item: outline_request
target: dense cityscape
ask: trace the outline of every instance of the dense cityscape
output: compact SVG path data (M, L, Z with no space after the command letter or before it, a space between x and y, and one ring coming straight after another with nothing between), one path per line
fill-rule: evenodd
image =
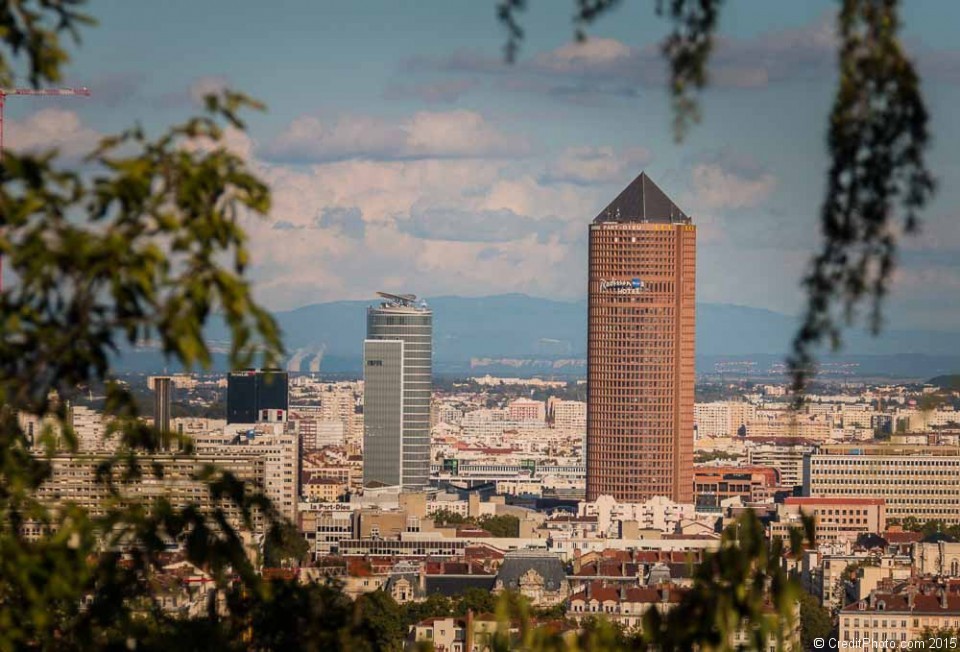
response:
M691 589L696 563L721 544L721 532L748 510L758 516L769 539L787 541L806 516L814 518L813 544L781 562L801 583L808 597L796 603L798 618L782 623L784 639L799 646L802 627L840 641L873 640L907 641L960 623L960 390L956 376L909 382L827 381L796 405L786 378L779 382L731 378L696 381L693 362L694 230L691 220L643 173L591 224L588 378L574 379L502 377L432 378L433 311L415 295L383 293L367 310L367 333L356 342L363 355L363 376L348 381L277 369L238 371L223 375L131 375L123 378L167 440L166 450L141 457L138 464L163 463L164 473L127 486L129 500L157 497L210 510L218 501L198 479L206 465L217 465L261 491L296 531L281 548L265 544L263 515L246 531L240 510L226 510L262 574L307 583L335 580L349 598L381 591L398 605L424 604L403 633L407 644L459 652L483 650L498 627L490 597L506 593L522 595L543 621L573 632L587 619L602 617L629 632L638 629L647 610L669 611ZM38 454L53 449L51 472L37 496L52 505L77 504L96 516L115 498L98 477L98 466L117 449L94 389L71 398L67 422L78 447L69 453L58 424L21 414L21 426ZM205 570L187 563L170 540L169 563L156 574L165 587L163 610L193 618L208 609ZM487 598L462 614L451 615L449 603L480 592ZM45 529L27 521L24 535L39 538Z
M280 652L796 652L812 650L957 650L960 644L960 208L960 128L952 116L960 95L959 2L868 0L622 2L618 0L439 2L0 0L0 652Z

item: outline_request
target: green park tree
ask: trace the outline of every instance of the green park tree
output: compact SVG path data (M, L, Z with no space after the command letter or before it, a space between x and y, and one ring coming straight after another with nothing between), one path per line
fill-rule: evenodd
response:
M829 639L834 628L832 617L828 609L824 608L814 596L801 591L799 595L801 635L801 645L804 650L814 650L814 640L818 638Z
M512 515L499 515L495 516L485 516L480 518L477 522L478 526L496 537L514 538L519 537L519 518Z

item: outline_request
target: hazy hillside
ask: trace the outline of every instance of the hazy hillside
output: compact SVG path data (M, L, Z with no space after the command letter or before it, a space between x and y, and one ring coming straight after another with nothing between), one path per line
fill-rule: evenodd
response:
M547 373L552 368L580 374L586 353L586 301L557 301L514 294L481 297L444 296L428 299L435 316L435 359L438 369L453 373L470 369L470 360L482 359L485 364L473 367L492 372L514 368L520 373ZM697 326L698 368L709 371L716 361L735 356L754 356L762 366L785 355L796 323L793 317L762 309L734 305L698 303ZM299 354L300 368L306 370L310 360L320 354L322 371L345 372L357 371L365 330L365 308L375 301L340 301L313 305L276 313L290 355ZM954 356L957 334L925 331L890 331L875 339L860 331L850 331L844 358L856 357L871 373L888 365L893 373L931 375L952 371L954 362L944 356ZM126 358L124 368L154 368L161 363L155 354L144 352ZM227 330L216 324L207 331L212 342L224 342Z

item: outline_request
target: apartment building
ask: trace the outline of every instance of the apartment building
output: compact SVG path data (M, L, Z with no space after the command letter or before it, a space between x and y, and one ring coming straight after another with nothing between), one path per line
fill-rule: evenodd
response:
M928 631L955 630L960 628L960 594L948 590L948 587L908 586L906 590L897 592L883 591L873 591L865 598L844 607L839 614L839 641L847 647L853 647L852 642L868 641L871 649L896 649L897 644L906 649L906 642L920 638L923 633Z

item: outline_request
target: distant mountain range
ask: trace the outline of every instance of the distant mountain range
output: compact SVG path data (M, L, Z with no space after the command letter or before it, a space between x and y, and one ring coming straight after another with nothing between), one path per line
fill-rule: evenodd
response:
M427 299L434 312L434 338L436 370L443 373L583 374L586 353L586 301L557 301L514 294L479 297L446 296ZM761 371L775 365L786 354L797 320L793 317L763 309L726 304L702 303L697 306L697 351L699 371L709 372L728 362L753 361L755 370ZM360 358L365 328L365 309L375 301L341 301L315 304L275 313L294 367L307 372L312 361L323 372L356 373L361 369ZM853 365L863 373L926 377L960 370L960 356L956 356L959 333L912 330L887 331L875 339L861 330L850 330L843 354L829 359L836 364ZM120 366L130 370L152 370L163 364L158 355L143 351L125 354ZM215 323L207 331L211 342L225 344L228 330Z

